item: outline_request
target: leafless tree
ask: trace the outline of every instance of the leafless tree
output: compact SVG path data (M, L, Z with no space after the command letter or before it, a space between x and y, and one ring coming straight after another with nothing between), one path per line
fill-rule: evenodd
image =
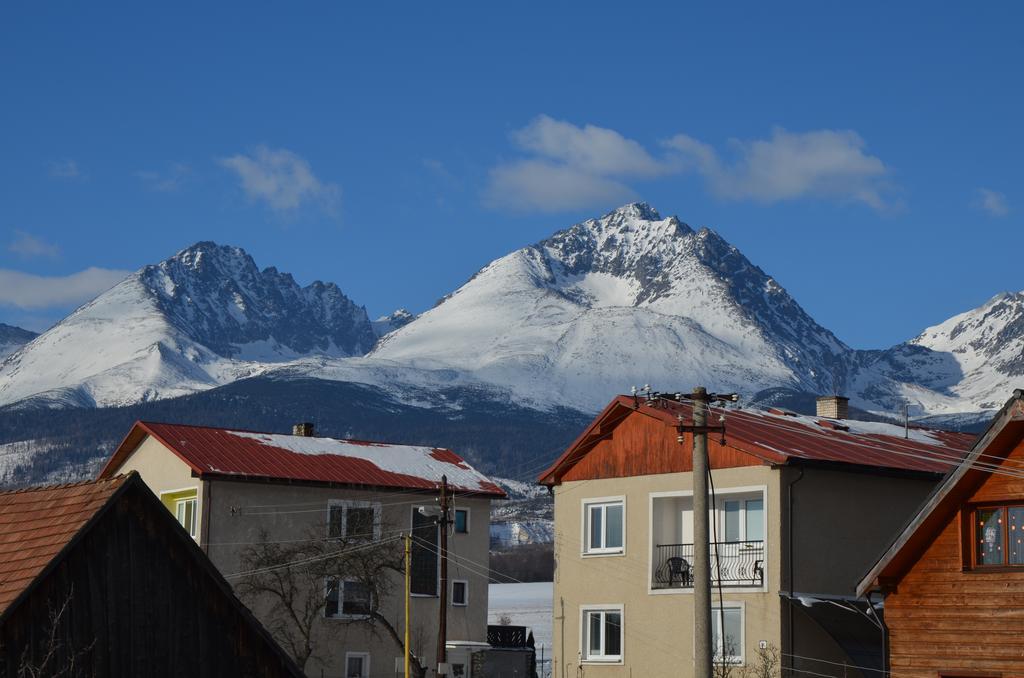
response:
M380 604L401 589L401 582L404 575L404 558L401 542L396 539L369 541L364 534L353 538L327 538L311 529L306 539L284 543L271 541L264 530L255 543L245 548L241 554L242 569L246 572L235 583L236 591L255 609L267 611L262 616L269 630L304 671L311 660L323 661L332 648L318 647L317 635L330 606L341 605L342 596L336 587L344 586L343 581L357 584L365 597L356 614L346 614L331 624L335 629L350 625L369 629L373 634L387 636L404 652L404 641L398 620L389 619ZM425 669L414 656L411 663L414 676L425 676Z
M61 638L64 618L73 597L73 590L69 590L61 603L59 608L55 608L51 601L47 601L48 613L48 620L42 635L46 639L42 657L37 662L33 660L32 646L26 646L23 650L17 673L18 678L56 678L78 676L79 661L91 652L95 641L84 647L78 648L66 648Z

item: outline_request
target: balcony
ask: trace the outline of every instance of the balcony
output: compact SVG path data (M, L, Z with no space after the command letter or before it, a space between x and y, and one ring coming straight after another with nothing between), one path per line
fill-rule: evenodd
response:
M729 541L711 545L711 577L713 586L720 584L725 587L747 587L760 588L764 582L764 566L765 550L763 541ZM654 547L651 589L687 589L693 587L694 544L659 544Z

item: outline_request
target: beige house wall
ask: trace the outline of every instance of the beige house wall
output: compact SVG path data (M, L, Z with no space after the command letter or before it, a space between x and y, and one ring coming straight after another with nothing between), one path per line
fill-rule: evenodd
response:
M583 664L583 674L590 677L686 676L692 670L694 655L693 630L693 596L690 590L653 591L649 588L653 545L650 537L652 494L693 490L690 472L568 482L555 487L556 569L554 587L554 627L553 656L554 678L576 678L580 663L582 605L621 605L623 609L623 660L621 664ZM764 488L766 527L766 585L761 589L724 588L724 602L742 604L744 612L744 656L750 664L761 640L781 648L781 602L779 596L781 563L780 474L766 465L716 470L713 477L719 496L734 488ZM625 496L625 551L622 555L582 556L582 504L585 499ZM718 590L713 591L713 601L718 602Z
M203 481L192 476L191 469L155 439L147 436L116 472L137 471L155 494L192 487L198 487L201 545L221 573L228 576L242 571L240 556L246 544L259 540L263 530L269 540L299 539L308 534L326 535L329 502L333 500L354 500L381 504L382 538L411 528L413 506L436 505L435 495L402 491L368 492L353 489L221 480ZM488 594L487 565L489 561L489 499L455 497L455 508L469 509L469 533L449 536L449 547L454 559L449 564L449 580L467 580L469 593L468 606L451 606L451 587L443 598L448 606L448 640L486 641ZM331 678L344 676L345 652L370 652L371 678L394 678L395 657L402 657L402 650L384 631L371 631L367 626L324 617L319 624L317 642L319 658L306 665L309 676ZM413 653L426 658L428 667L434 665L437 645L438 597L412 597ZM401 575L395 575L394 597L381 605L383 612L401 632L404 627L403 585ZM263 624L270 626L265 607L246 600Z

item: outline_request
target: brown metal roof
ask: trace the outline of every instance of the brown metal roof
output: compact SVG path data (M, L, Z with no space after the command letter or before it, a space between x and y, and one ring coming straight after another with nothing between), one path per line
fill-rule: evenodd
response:
M977 437L971 434L912 427L905 439L903 426L848 420L837 421L773 410L713 409L708 424L716 424L720 415L725 417L727 446L749 454L769 463L783 464L796 460L807 460L891 469L945 473L958 464ZM680 417L687 422L693 417L690 403L661 399L650 401L619 395L539 478L539 482L550 485L558 484L563 474L590 450L594 441L603 437L632 411L662 420L666 425L666 435L676 436L675 427Z
M117 476L107 479L25 489L0 493L0 615L26 589L125 483L127 476Z
M498 498L506 497L501 488L471 466L457 454L448 449L317 437L310 437L153 422L137 422L98 476L105 477L116 472L146 435L154 437L181 459L200 477L226 477L340 484L381 488L436 490L445 474L452 491Z

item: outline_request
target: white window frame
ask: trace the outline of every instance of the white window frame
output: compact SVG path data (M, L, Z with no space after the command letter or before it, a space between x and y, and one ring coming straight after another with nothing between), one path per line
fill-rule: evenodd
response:
M461 512L465 513L466 517L465 522L466 528L465 532L455 532L455 522L454 517L452 522L453 528L453 534L470 534L470 508L457 508L453 511L456 513Z
M579 634L580 661L584 664L596 664L603 665L616 664L620 665L624 664L625 648L625 619L622 604L589 604L580 606L579 621L580 625ZM620 614L620 655L599 655L592 657L589 653L589 615L594 612L603 613L611 612ZM603 634L605 625L602 617L601 629Z
M754 496L757 492L738 492L730 490L717 493L721 508L716 507L715 512L719 520L718 528L721 542L725 542L726 524L726 513L725 506L726 502L740 502L739 525L741 536L740 542L750 541L747 534L747 502L758 499L762 502L762 541L766 541L766 509L764 493L759 497Z
M370 616L366 614L351 614L343 612L345 599L344 598L344 583L362 583L352 579L339 576L326 578L324 582L324 592L325 598L329 594L331 582L336 582L338 587L338 612L334 615L327 615L325 606L324 613L324 618L329 619L338 619L345 620L364 619ZM371 599L370 604L373 605L373 593L371 589Z
M455 607L468 607L470 594L469 593L469 580L456 579L451 582L451 595L450 597L451 605ZM458 582L464 585L464 601L460 603L456 601L454 596L455 586Z
M348 669L348 662L350 657L360 657L364 660L363 667L363 672L361 678L367 678L371 675L370 670L370 652L346 652L344 662L344 674L345 678L349 678Z
M718 610L739 610L740 616L740 636L738 646L738 654L725 658L727 663L731 665L745 665L745 622L746 618L745 611L745 604L740 601L727 601L719 605L713 603L711 608L712 624L712 637L714 637L714 630L717 629L719 638L724 644L724 636L721 626L722 618ZM714 658L720 657L723 648L713 647Z
M179 523L188 531L190 536L194 538L196 537L198 525L198 496L191 497L175 500L175 516ZM178 512L182 510L182 506L188 504L192 504L192 517L190 526L185 526Z
M621 556L626 555L627 535L627 511L625 494L620 496L585 498L581 500L581 556L586 557ZM607 506L620 504L622 508L622 547L592 547L590 543L590 508L596 506L602 506L606 508L602 511L602 522L603 538L607 539Z
M364 538L367 541L379 541L381 537L381 507L380 503L367 501L355 500L329 500L326 521L326 530L329 537L330 535L331 523L331 509L338 507L344 508L342 522L342 535L336 538L348 539L348 514L350 508L369 508L373 510L373 534L372 539Z

